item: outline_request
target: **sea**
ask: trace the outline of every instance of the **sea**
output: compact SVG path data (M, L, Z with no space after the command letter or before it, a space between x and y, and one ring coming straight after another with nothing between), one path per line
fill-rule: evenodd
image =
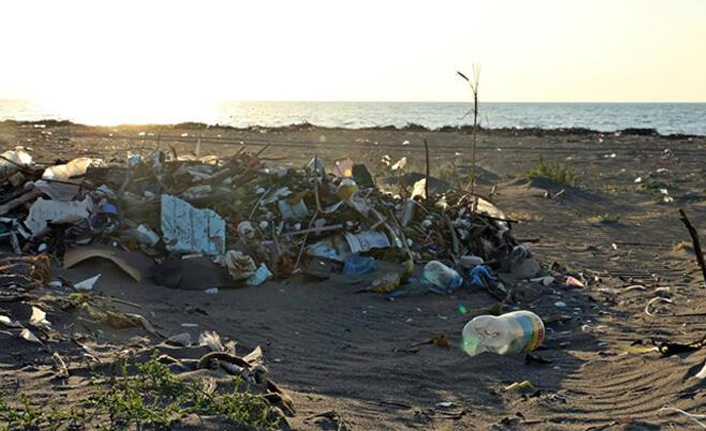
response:
M170 123L189 122L226 125L240 128L253 126L276 127L305 123L327 127L360 128L390 126L402 127L409 124L421 125L431 129L472 124L471 104L450 102L222 102L205 109L186 110L167 118ZM706 103L500 103L488 102L479 104L479 124L485 128L581 128L610 132L631 128L655 129L661 134L706 135ZM89 125L115 125L107 123L120 123L119 115L112 120L95 120L100 117L65 110L44 108L40 103L24 100L0 99L0 120L37 121L51 119L66 120ZM126 122L152 123L165 122L163 116L147 114Z

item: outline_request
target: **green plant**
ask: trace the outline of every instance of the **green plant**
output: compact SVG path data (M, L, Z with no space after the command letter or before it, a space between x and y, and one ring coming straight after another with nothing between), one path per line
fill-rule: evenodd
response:
M41 407L33 406L27 397L20 397L21 407L12 407L0 393L0 431L11 431L70 430L137 429L164 430L169 428L174 421L191 414L202 416L218 416L224 422L246 430L273 430L279 427L279 419L273 415L268 402L262 396L253 394L247 389L242 388L243 381L239 378L234 378L234 389L226 393L217 392L203 380L187 382L181 380L154 357L136 367L136 372L130 374L128 361L121 361L118 375L108 379L102 378L93 382L95 391L92 395L78 400L68 410L58 410L55 405Z
M610 224L619 223L621 218L619 214L614 214L607 212L605 213L601 213L597 214L594 218L595 222L605 224Z
M548 179L555 182L569 185L573 185L575 177L575 173L573 167L569 165L565 165L558 162L546 162L540 154L537 165L534 169L529 170L526 175L528 179L541 178Z
M645 192L649 193L658 192L663 189L674 190L678 188L677 184L672 183L668 183L661 181L649 180L651 181L640 183L637 187L637 191L641 192Z

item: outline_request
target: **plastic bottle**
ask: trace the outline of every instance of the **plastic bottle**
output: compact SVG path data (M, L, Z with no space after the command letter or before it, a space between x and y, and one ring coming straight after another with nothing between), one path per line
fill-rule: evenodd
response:
M537 348L542 343L545 333L544 325L540 317L529 311L516 311L497 316L485 315L475 317L465 326L462 333L463 343L463 349L468 355L473 356L485 352L500 354L510 354L527 353Z
M438 261L430 261L425 265L423 273L423 280L426 285L430 286L430 290L446 293L451 291L461 286L464 281L458 272Z

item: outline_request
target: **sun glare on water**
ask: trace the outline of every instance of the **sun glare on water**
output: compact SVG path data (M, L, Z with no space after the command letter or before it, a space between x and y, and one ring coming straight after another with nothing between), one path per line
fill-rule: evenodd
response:
M46 111L55 113L60 118L87 125L111 126L125 124L173 124L188 121L192 121L213 124L217 121L216 104L197 100L169 98L147 98L133 97L129 98L111 97L103 98L67 98L44 103Z

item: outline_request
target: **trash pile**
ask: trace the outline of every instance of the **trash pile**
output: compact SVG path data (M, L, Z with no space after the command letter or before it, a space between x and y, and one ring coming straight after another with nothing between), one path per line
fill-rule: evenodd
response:
M67 267L94 256L111 260L138 282L147 275L165 287L217 292L219 288L241 285L259 286L269 279L287 279L297 275L324 278L333 272L355 277L375 271L380 260L404 264L402 274L388 274L372 283L370 291L393 292L406 283L418 283L437 293L447 293L464 285L481 286L503 300L508 292L495 273L512 273L520 280L537 276L542 270L527 248L513 239L511 222L487 200L458 191L427 190L425 177L415 183L412 191L405 187L378 187L368 168L349 159L337 160L329 165L316 156L304 167L275 163L244 152L222 159L155 151L148 155L130 154L125 161L109 161L83 157L46 166L34 162L28 150L19 148L0 154L0 251L20 279L0 278L0 288L16 282L20 285L50 282L50 273L34 267L52 256ZM72 286L77 289L92 290L100 275ZM420 278L414 278L414 262L426 264Z

